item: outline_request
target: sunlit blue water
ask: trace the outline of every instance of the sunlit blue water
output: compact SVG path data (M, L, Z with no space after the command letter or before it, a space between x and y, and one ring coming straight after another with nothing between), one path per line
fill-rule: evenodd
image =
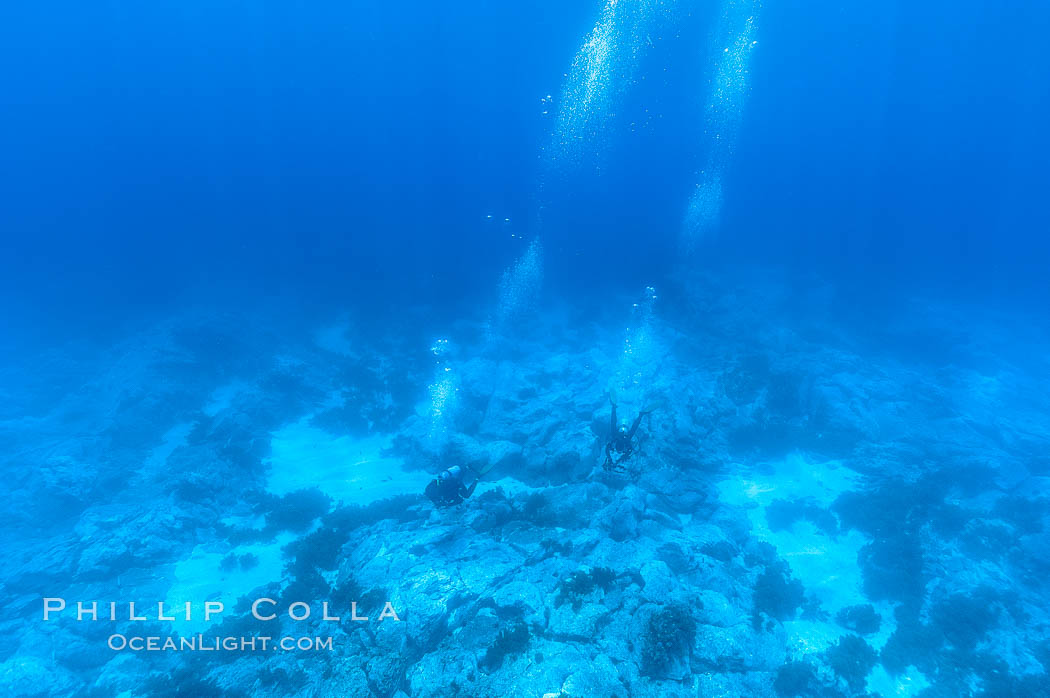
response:
M876 4L594 0L586 3L456 4L32 3L0 9L0 398L0 463L6 484L0 693L23 696L588 696L805 695L999 696L1048 694L1046 490L1049 218L1045 204L1050 62L1042 48L1050 13L1036 2ZM114 647L114 637L329 637L331 650L145 651ZM478 488L459 506L438 509L422 494L435 475L455 464ZM605 468L613 395L627 427L644 412L623 467ZM253 619L251 601L273 598L277 620ZM156 604L192 608L191 619L164 620ZM76 602L97 602L99 620L78 619ZM289 617L293 602L309 604L310 618ZM45 598L66 602L45 621ZM378 620L387 603L401 618ZM149 620L130 620L132 601Z

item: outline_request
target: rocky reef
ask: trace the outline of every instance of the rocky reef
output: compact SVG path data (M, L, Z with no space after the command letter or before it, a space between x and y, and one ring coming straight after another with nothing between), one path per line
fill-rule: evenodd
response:
M1050 694L1046 522L1050 399L1012 349L993 319L973 318L962 331L949 308L925 308L873 337L828 334L828 308L799 311L785 288L696 280L665 301L648 299L599 325L520 303L497 324L464 322L441 340L407 330L368 336L342 321L298 337L274 332L268 318L183 317L136 334L112 354L39 357L66 388L60 396L26 393L0 424L9 501L0 600L5 608L0 656L0 694L14 696L210 696L412 698L431 696L550 698L716 696L1033 696ZM40 619L43 597L106 601L223 602L223 613L190 621ZM135 652L109 649L112 634L190 637L330 637L332 647L309 651ZM453 463L485 474L473 496L457 507L437 510L421 493L432 476ZM628 420L647 407L624 473L601 468L609 433L610 386ZM915 351L916 326L953 335L951 354ZM258 620L250 605L271 598L277 618ZM298 621L287 612L294 602L310 604L310 616ZM514 317L529 312L528 327L510 326ZM398 619L379 618L388 603Z

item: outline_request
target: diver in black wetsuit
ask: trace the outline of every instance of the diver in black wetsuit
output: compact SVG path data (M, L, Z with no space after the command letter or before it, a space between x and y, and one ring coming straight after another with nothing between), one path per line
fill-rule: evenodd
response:
M464 501L472 495L478 483L480 478L476 478L469 486L465 486L463 470L460 466L452 466L441 473L426 486L425 495L439 508L445 508L455 506Z
M655 408L651 407L641 410L629 428L625 424L617 424L617 397L615 391L610 390L609 396L611 407L611 439L606 446L606 457L603 467L606 471L621 472L625 470L623 463L633 454L634 448L632 441L644 415L651 413Z

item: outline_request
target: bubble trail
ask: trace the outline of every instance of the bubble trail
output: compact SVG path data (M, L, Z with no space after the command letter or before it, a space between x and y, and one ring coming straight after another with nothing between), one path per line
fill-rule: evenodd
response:
M651 373L663 351L654 333L655 304L658 297L654 287L647 286L638 302L632 305L629 324L627 328L619 367L616 374L615 384L621 393L630 394L651 383Z
M597 155L602 150L602 140L615 106L625 89L634 80L640 56L651 43L651 35L658 12L667 10L674 4L673 0L607 0L596 23L579 50L566 77L557 113L552 142L547 155L552 163L577 164L589 154Z
M761 7L760 0L727 0L724 6L716 39L719 50L712 88L705 110L706 133L710 141L705 165L688 206L683 226L683 242L687 252L692 251L699 243L715 234L720 226L723 201L723 173L731 158L743 117L744 103L750 91L750 57L758 43L755 39L757 17Z
M543 246L538 238L534 238L523 255L505 270L500 280L498 291L498 302L486 330L486 340L489 347L498 345L523 326L525 320L537 307L544 277L543 254Z
M447 439L450 426L458 405L459 379L449 362L450 347L448 339L437 339L430 350L435 358L435 375L427 390L429 401L429 414L427 415L429 422L428 437L432 445L439 446Z

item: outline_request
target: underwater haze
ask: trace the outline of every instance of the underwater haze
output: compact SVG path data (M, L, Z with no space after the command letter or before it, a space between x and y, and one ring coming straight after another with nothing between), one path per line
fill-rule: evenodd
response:
M41 2L0 7L0 470L6 523L0 528L0 696L480 698L847 697L1050 696L1050 212L1046 194L1050 153L1050 7L1033 0L906 3L637 0L507 3Z

